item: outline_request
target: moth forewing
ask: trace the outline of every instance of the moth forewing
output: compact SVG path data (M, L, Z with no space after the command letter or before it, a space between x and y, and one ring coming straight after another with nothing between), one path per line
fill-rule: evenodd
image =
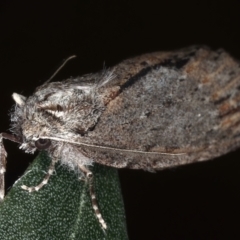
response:
M111 147L111 149L98 148L82 146L81 150L95 161L102 164L117 167L125 167L151 170L211 159L238 148L240 143L239 126L240 114L238 110L240 106L239 80L240 72L239 63L222 50L212 51L205 47L192 47L173 52L148 54L122 62L114 68L116 77L110 82L108 86L112 84L119 86L119 90L107 105L93 131L90 132L80 141L105 147ZM172 153L162 155L156 153ZM121 154L118 149L123 149ZM181 155L175 153L186 153ZM104 91L109 91L107 87Z

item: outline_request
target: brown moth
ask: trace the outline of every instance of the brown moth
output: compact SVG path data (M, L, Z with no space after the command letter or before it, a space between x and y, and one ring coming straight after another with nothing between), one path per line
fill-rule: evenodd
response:
M140 56L126 60L109 69L75 78L70 78L60 82L47 82L36 88L35 93L27 98L14 92L13 97L17 105L11 117L11 127L12 135L4 133L0 134L0 180L1 198L4 198L4 178L6 153L1 140L6 138L20 143L20 148L29 153L45 149L52 158L52 163L43 181L37 186L21 186L30 192L37 191L46 184L54 170L54 164L58 161L74 170L79 170L91 178L91 173L87 167L95 162L117 168L123 168L142 169L150 171L211 159L236 149L240 144L240 64L223 50L212 51L206 47L193 46L182 50L167 52L157 52ZM98 209L93 189L90 189L94 210L103 228L107 227Z

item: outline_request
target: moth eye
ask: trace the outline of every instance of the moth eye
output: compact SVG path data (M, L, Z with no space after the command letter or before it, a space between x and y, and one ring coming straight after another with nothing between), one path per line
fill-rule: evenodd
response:
M51 141L48 139L37 139L39 140L35 141L35 145L37 149L42 150L46 149L51 145Z

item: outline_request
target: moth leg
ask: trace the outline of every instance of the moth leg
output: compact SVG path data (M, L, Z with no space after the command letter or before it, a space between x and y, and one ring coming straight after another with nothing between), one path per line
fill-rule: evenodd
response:
M12 141L15 142L21 143L21 142L16 136L6 133L1 133L0 136L0 202L4 199L5 193L5 185L4 174L6 170L6 161L7 153L4 147L3 143L3 139L7 139Z
M36 186L33 186L29 187L25 185L22 185L21 188L29 192L37 191L41 189L43 186L47 184L49 180L51 175L52 175L55 169L55 165L57 161L58 163L58 158L53 157L51 163L47 172L47 173L43 179L41 183Z
M1 133L0 136L0 200L1 202L4 198L5 194L5 187L4 174L6 170L6 160L7 154L2 141L3 137Z
M80 165L79 166L80 170L85 174L87 179L89 183L89 188L91 200L93 209L98 220L104 230L108 228L107 227L106 223L103 218L101 213L100 212L96 198L96 197L93 184L93 175L91 171L84 166Z

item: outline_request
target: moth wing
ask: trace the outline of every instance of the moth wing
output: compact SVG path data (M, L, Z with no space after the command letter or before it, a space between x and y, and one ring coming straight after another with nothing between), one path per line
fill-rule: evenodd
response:
M240 72L239 63L232 58L224 50L212 51L205 47L191 47L180 51L149 54L125 61L116 66L114 72L116 76L106 88L105 91L111 92L114 87L118 86L118 91L107 105L94 129L86 139L88 143L103 147L83 147L85 153L99 163L116 167L140 168L149 170L170 167L177 165L210 159L226 153L240 146L240 114L239 109L240 105L239 80Z

